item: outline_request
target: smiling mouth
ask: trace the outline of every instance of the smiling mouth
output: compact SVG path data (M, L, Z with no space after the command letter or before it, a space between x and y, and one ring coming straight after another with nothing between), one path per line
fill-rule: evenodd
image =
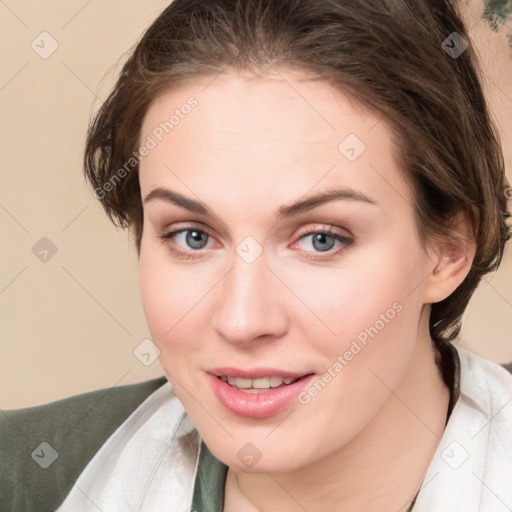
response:
M264 393L276 388L285 387L309 375L305 375L301 377L280 377L276 376L251 379L226 376L218 376L217 378L228 384L232 388L245 393Z

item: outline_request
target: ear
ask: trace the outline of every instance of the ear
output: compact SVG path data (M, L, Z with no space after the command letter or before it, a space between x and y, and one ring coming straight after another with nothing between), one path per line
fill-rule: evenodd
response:
M462 282L470 271L476 252L475 232L476 226L476 210L472 213L466 212L460 212L455 216L451 225L452 236L442 235L428 242L428 252L431 261L429 274L424 287L424 303L436 303L446 298L453 293Z

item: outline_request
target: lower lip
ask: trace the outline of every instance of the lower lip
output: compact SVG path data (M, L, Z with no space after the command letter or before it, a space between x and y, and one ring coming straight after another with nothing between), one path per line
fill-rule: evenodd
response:
M245 393L231 386L212 374L208 374L210 385L214 393L218 399L229 411L238 416L247 418L258 419L265 418L276 414L287 407L292 402L296 399L298 395L308 387L314 378L314 374L306 376L291 384L275 388L259 393Z

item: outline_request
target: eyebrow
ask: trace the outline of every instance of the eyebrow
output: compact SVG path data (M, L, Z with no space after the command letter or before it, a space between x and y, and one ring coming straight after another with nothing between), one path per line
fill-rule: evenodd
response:
M367 203L373 205L377 205L376 201L361 192L348 188L334 188L316 194L288 205L282 205L275 213L277 221L295 215L306 212L323 204L337 200L352 200ZM143 203L145 204L151 201L158 199L174 204L190 211L191 212L209 216L215 216L211 210L203 203L184 196L174 191L159 187L154 189L144 198Z

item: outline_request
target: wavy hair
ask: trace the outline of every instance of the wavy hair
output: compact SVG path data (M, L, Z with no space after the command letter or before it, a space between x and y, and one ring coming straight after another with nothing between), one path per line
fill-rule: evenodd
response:
M324 79L388 119L395 140L397 159L414 192L416 224L423 241L432 236L452 236L452 222L458 212L468 212L475 221L476 256L465 280L449 297L432 305L428 327L433 341L438 343L452 341L459 334L461 317L482 276L499 266L507 237L507 184L500 141L484 97L476 53L455 5L443 0L174 0L149 27L131 50L111 94L92 119L88 130L84 160L85 174L111 220L119 226L131 228L139 252L142 233L143 215L137 161L130 172L125 166L139 146L142 122L149 106L158 95L197 77L214 76L227 69L263 74L273 66L283 66L305 71L313 77Z

